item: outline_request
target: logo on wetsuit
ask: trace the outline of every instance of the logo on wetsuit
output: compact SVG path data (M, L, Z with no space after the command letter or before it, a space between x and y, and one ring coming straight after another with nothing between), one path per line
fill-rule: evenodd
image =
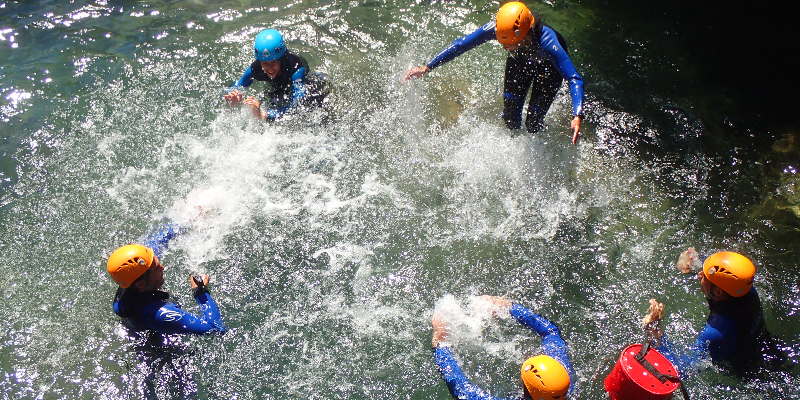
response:
M182 317L181 313L171 310L162 310L158 313L162 319L163 320L167 322L171 322L180 320Z

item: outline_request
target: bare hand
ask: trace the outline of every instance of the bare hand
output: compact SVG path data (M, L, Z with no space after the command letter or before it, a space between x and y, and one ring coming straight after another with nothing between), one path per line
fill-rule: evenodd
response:
M250 96L245 99L243 103L250 108L253 115L257 118L263 119L265 118L260 108L261 102L254 97Z
M579 140L581 125L582 117L580 116L575 116L572 120L570 125L572 130L573 135L571 140L572 144L577 144L578 138Z
M432 320L433 333L432 338L432 347L438 347L439 343L447 340L448 333L447 330L448 327L447 324L439 313L434 313Z
M693 247L689 247L687 250L681 253L677 262L676 267L680 272L685 273L689 273L693 272L694 266L698 261L698 254Z
M648 313L642 320L642 325L645 326L654 322L657 322L661 320L663 316L664 304L659 302L655 299L649 299L649 306Z
M664 334L659 325L659 323L663 316L664 304L654 299L650 299L648 313L642 320L642 325L649 338L658 339Z
M208 286L210 279L211 278L207 275L204 274L199 276L202 278L203 286ZM193 278L193 275L190 274L188 279L191 287L192 289L196 289L198 286L195 282Z
M489 302L501 308L507 309L511 307L511 301L503 297L487 295L483 295L479 297L485 301Z
M406 72L404 76L403 81L407 81L413 79L419 78L427 74L431 69L426 66L418 66L410 69Z
M223 96L224 98L227 102L229 106L233 106L238 104L242 102L243 100L243 93L237 90L234 90L229 93L228 93Z

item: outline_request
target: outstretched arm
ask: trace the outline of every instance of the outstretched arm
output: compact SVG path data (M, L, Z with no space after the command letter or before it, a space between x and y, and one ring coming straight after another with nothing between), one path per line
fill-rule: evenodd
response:
M583 77L578 73L570 57L559 41L556 33L550 28L546 26L542 28L542 35L540 40L540 44L543 49L548 52L553 59L557 68L564 79L567 80L572 102L572 116L571 127L573 135L571 143L576 144L579 137L583 115L584 87Z
M465 52L474 48L494 38L495 36L495 22L490 22L480 27L471 33L455 40L446 48L437 55L426 65L412 68L405 73L404 77L404 81L424 76L431 70L439 66L452 60Z
M452 396L457 399L484 400L496 400L489 394L476 385L472 384L466 376L455 358L451 348L448 346L439 346L434 348L434 360Z
M679 352L666 334L662 336L660 345L656 349L673 363L680 372L682 376L688 374L696 368L700 362L710 357L710 350L711 343L721 340L723 337L722 333L709 325L706 325L703 331L699 334L694 343L686 352Z
M197 287L190 277L194 291L194 297L200 309L200 316L195 315L184 310L173 303L163 303L145 314L152 318L149 328L163 333L174 334L198 334L225 333L227 329L223 322L218 306L205 287L210 279L205 274L202 278L204 285Z
M161 258L164 252L168 247L169 242L177 236L182 231L179 225L172 223L165 223L147 235L143 240L143 244L148 247L152 248L157 257Z
M248 87L251 85L254 79L253 76L253 69L251 64L244 71L239 79L231 86L234 87L241 88Z
M568 353L568 346L561 336L559 328L549 320L527 308L519 304L513 303L508 311L518 322L532 330L542 337L542 352L560 362L567 370L571 378L571 382L575 383L575 373L570 361ZM571 383L570 387L575 386Z

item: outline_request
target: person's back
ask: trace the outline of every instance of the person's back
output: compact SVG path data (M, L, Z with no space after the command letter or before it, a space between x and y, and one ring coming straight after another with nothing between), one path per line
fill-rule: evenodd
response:
M707 321L707 326L722 333L721 338L710 343L709 348L711 359L729 367L738 374L744 373L761 364L765 348L771 344L771 338L766 328L761 303L757 292L754 287L747 295L718 302L708 300L710 312Z

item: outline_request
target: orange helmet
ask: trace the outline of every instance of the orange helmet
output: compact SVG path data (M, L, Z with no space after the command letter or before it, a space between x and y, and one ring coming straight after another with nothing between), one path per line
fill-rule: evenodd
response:
M501 44L508 45L513 45L518 43L524 39L528 32L534 24L535 20L533 14L522 2L514 1L505 4L501 6L496 15L496 38Z
M542 399L565 399L570 385L570 377L565 367L559 362L550 356L544 355L539 355L530 358L524 362L521 368L521 378L526 388L528 393L532 398L537 400Z
M107 271L118 285L123 288L127 288L148 270L152 264L155 257L154 251L150 248L139 244L130 244L117 248L109 257L107 263Z
M718 252L710 256L704 261L703 268L704 277L731 296L736 297L741 297L747 294L752 287L754 277L756 268L749 258L735 252Z

